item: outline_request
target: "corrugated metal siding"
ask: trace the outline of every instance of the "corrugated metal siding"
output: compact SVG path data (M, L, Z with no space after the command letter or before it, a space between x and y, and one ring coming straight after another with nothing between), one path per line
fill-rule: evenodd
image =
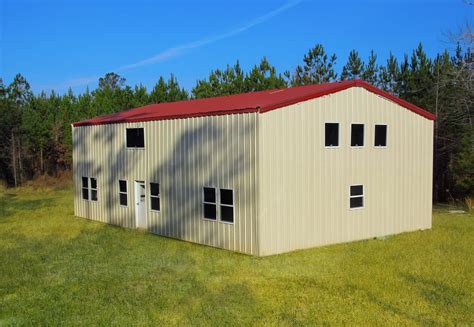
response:
M361 88L352 88L342 92L296 104L283 109L269 112L259 116L259 234L260 255L265 255L322 245L356 240L431 227L433 135L433 122L422 117L394 103ZM340 122L340 146L336 148L324 148L324 122ZM350 184L364 184L365 208L349 210L349 188ZM365 146L361 148L350 148L350 126L352 122L365 123ZM378 123L388 123L388 148L374 148L374 125Z
M73 161L75 193L75 215L130 228L135 228L134 181L145 181L147 186L147 214L148 230L154 233L184 240L252 254L258 254L256 227L257 227L256 178L257 168L256 161L257 113L244 114L120 124L77 127L73 128ZM202 220L202 186L211 186L234 189L235 203L235 224ZM126 149L125 144L125 131L126 127L145 127L145 149ZM98 184L98 202L84 201L81 197L81 176L96 177ZM149 182L160 182L161 212L150 211ZM121 207L119 204L118 179L128 180L128 207Z

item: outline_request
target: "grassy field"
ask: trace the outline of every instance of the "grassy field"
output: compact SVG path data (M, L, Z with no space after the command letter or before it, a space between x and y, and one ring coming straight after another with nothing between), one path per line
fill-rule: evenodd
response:
M24 190L0 194L0 324L141 324L160 323L180 325L210 325L263 324L293 325L334 323L419 325L474 324L474 215L449 213L441 208L434 211L433 230L403 234L387 238L325 247L270 257L257 258L102 224L74 217L71 190Z

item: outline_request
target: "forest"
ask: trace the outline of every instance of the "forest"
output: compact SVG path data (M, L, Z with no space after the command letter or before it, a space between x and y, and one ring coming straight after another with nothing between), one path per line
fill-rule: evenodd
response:
M142 85L128 86L124 78L113 72L107 74L98 80L98 87L93 90L86 89L82 94L75 94L71 89L63 95L54 91L35 94L24 76L18 73L9 84L0 77L0 180L12 187L21 185L37 176L45 174L52 176L71 169L71 123L96 116L121 111L148 104L239 93L352 79L361 79L429 111L436 115L434 138L434 157L433 198L434 202L454 201L474 194L474 149L473 110L474 93L473 89L474 55L470 47L458 42L455 50L442 52L433 57L428 57L422 44L399 60L392 53L384 63L379 63L373 50L367 58L361 58L357 50L352 50L342 66L337 66L339 59L335 54L326 51L323 45L317 44L304 55L301 62L291 71L280 72L264 57L249 70L244 72L238 61L224 68L212 70L206 78L197 80L195 86L189 91L183 88L174 75L159 78L151 91Z

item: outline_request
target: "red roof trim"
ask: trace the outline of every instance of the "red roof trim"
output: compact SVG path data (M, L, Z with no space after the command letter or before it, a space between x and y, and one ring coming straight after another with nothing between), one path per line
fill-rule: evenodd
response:
M258 112L262 113L312 99L335 93L354 87L362 87L368 91L381 96L425 118L432 120L436 119L435 115L376 87L362 80L352 80L325 84L282 89L278 92L271 90L211 98L150 105L121 112L97 117L74 123L73 126L98 125L120 123L175 119L221 115Z
M111 121L102 121L92 122L89 120L80 121L72 124L75 127L79 126L102 125L122 123L144 122L151 121L166 120L191 118L195 117L214 116L234 114L250 113L259 112L258 108L246 108L242 109L224 110L205 113L195 113L183 115L178 114L174 115L168 115L162 116L158 118L153 117L139 118L141 117L133 118L124 118L118 119ZM104 117L110 117L109 113L108 115L100 116L91 119L94 119Z

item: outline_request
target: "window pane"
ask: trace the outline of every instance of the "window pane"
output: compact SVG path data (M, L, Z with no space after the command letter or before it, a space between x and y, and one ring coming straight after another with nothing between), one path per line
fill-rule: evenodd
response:
M91 187L92 189L96 189L97 187L97 182L95 178L91 178Z
M204 201L206 202L210 202L215 203L216 201L216 192L215 188L204 187L203 189L204 193Z
M144 148L144 129L142 128L137 128L136 137L136 147L140 148Z
M204 218L211 219L216 219L216 205L214 204L209 204L205 203L204 206Z
M86 200L88 200L89 196L88 195L88 190L87 188L83 188L82 191L82 198Z
M233 192L232 190L222 189L220 191L220 203L222 204L233 205Z
M387 126L385 125L375 125L375 146L386 146L387 144Z
M350 208L356 208L363 207L363 197L356 197L354 198L350 198Z
M227 222L233 222L234 220L233 207L223 206L221 206L221 220Z
M82 177L82 187L87 188L88 186L88 178L86 177Z
M91 190L91 200L93 201L97 201L97 191L95 190Z
M158 196L160 194L159 187L159 183L150 183L150 191L152 196Z
M126 129L126 143L127 147L134 147L136 146L136 142L135 135L136 134L135 129Z
M154 210L159 211L160 209L160 198L156 197L151 197L151 209Z
M362 124L352 124L351 127L351 146L363 146L364 144L364 125Z
M120 195L120 205L126 206L128 205L127 200L127 194L122 193L118 194Z
M128 128L130 129L126 129L126 141L127 147L136 148L143 148L144 146L144 129L142 128Z
M126 193L127 191L127 184L125 180L119 180L119 188L120 192L122 192Z
M361 185L355 185L350 187L350 195L352 196L363 195L363 186Z
M329 147L332 146L339 146L339 124L337 123L326 123L325 126L325 146Z

